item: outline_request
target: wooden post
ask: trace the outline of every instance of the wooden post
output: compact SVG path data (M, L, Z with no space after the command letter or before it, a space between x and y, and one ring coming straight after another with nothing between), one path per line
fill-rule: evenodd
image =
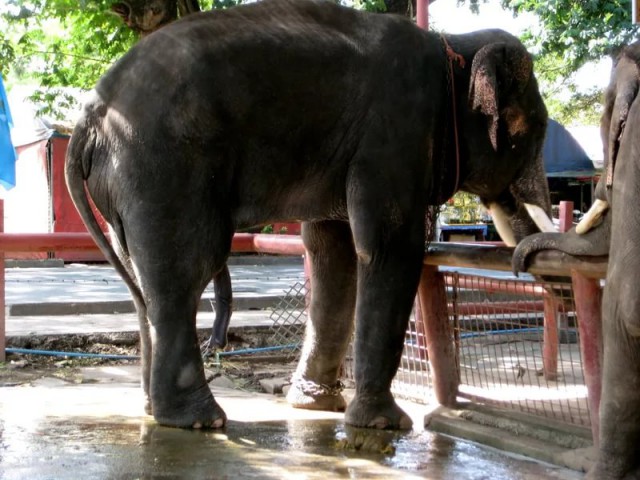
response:
M572 277L573 289L578 322L581 356L585 381L587 389L592 432L594 444L597 448L599 442L599 411L602 383L601 363L603 347L602 342L602 289L598 280L585 277L578 272L572 271Z
M436 399L441 404L448 407L455 407L459 381L457 370L457 362L452 327L449 321L446 292L443 274L434 266L424 264L418 291L418 299L422 316L424 331L426 335L427 347L433 382L433 387Z
M553 381L557 380L559 340L558 335L558 303L550 293L544 297L544 315L543 338L543 370L544 378L549 381Z

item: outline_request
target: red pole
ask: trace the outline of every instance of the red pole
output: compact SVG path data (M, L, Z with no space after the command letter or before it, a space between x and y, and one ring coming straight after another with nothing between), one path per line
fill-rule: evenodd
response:
M578 324L581 354L585 383L587 387L589 408L594 445L597 447L599 443L599 411L602 383L601 371L602 345L602 291L599 281L588 278L575 271L572 274L572 279Z
M561 201L559 204L559 221L560 219L559 231L563 233L571 229L573 225L573 201Z
M0 251L0 362L4 362L6 359L6 354L5 350L6 346L6 335L5 312L5 255L4 251ZM4 200L0 198L0 233L4 233Z
M418 26L426 30L430 29L429 28L428 12L429 0L417 0L416 5L416 22Z
M558 335L558 304L550 294L544 298L544 316L543 339L543 371L545 379L549 381L554 381L557 379L558 357L559 342Z
M544 296L544 318L543 341L543 369L545 380L555 381L557 376L559 341L558 335L560 304L550 294ZM560 232L566 232L572 227L573 221L573 202L569 201L562 201L560 204Z
M418 291L418 299L422 316L422 322L427 342L427 353L432 368L433 382L433 387L436 399L440 404L449 407L455 407L459 383L457 365L452 326L449 321L445 283L441 272L434 266L424 264Z

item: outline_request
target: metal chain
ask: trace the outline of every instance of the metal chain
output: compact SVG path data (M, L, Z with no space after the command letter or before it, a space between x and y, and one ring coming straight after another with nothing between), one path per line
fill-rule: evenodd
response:
M320 384L297 377L291 380L292 382L303 394L315 397L322 395L335 396L341 393L345 388L345 386L339 379L333 387L325 384Z

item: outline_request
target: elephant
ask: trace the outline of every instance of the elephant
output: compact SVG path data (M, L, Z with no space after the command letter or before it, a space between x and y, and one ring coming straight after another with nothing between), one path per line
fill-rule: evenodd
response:
M228 266L225 264L219 271L214 274L213 279L215 298L215 318L213 323L211 336L201 346L202 353L206 356L213 350L224 349L228 343L227 335L232 313L232 285Z
M295 408L345 411L345 422L356 427L411 429L412 421L393 399L391 383L400 362L406 330L420 278L425 251L425 213L429 205L441 205L459 189L477 194L492 212L501 236L512 244L530 234L551 228L549 194L541 153L548 118L527 51L517 38L499 29L460 35L443 35L425 31L403 16L368 13L321 0L267 0L222 10L188 15L143 38L100 78L72 133L64 170L69 192L89 231L129 287L139 316L145 408L161 425L220 429L227 419L207 386L195 331L196 307L207 282L225 266L235 230L267 223L301 221L312 286L304 345L286 400ZM348 407L341 392L340 369L354 331L355 394ZM89 197L111 226L111 244L96 224Z
M640 187L640 173L637 153L640 146L640 41L623 48L614 61L609 85L605 93L603 113L601 119L601 135L604 153L604 171L596 189L596 201L585 217L576 227L566 234L536 234L524 239L514 251L513 264L514 271L523 271L527 266L531 255L540 250L551 249L574 255L608 255L608 264L602 300L603 348L602 359L602 392L599 414L600 422L598 458L587 476L593 479L623 479L640 478L640 361L640 293L636 279L640 266L640 224L638 215L633 210Z

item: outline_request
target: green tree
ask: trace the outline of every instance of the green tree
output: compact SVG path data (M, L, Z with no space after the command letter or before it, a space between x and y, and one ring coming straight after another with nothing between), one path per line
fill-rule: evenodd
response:
M517 15L525 12L534 13L540 20L540 27L532 27L524 33L522 39L528 47L538 55L540 72L548 81L569 77L586 63L616 53L620 46L632 42L637 36L639 28L631 23L631 0L584 0L578 2L574 0L502 0L503 7L510 9Z
M137 40L137 35L110 9L116 0L5 0L0 5L0 72L9 82L30 82L42 86L41 100L49 101L60 96L55 88L71 86L86 89L92 87L101 74ZM572 74L588 61L596 60L614 52L619 46L630 42L638 34L638 27L631 25L631 0L502 0L502 5L517 15L527 12L537 14L541 24L524 33L523 40L530 50L536 54L536 70L542 81L546 100L555 118L576 116L579 107L580 115L585 118L597 118L599 102L593 102L600 92L575 92L569 101L559 100L558 91L574 89ZM415 10L415 0L334 0L367 10L411 15ZM243 0L199 0L173 0L180 14L199 6L204 10L212 8L227 8L243 2ZM456 0L458 5L464 5L482 15L482 4L488 0ZM148 0L128 0L143 6Z

